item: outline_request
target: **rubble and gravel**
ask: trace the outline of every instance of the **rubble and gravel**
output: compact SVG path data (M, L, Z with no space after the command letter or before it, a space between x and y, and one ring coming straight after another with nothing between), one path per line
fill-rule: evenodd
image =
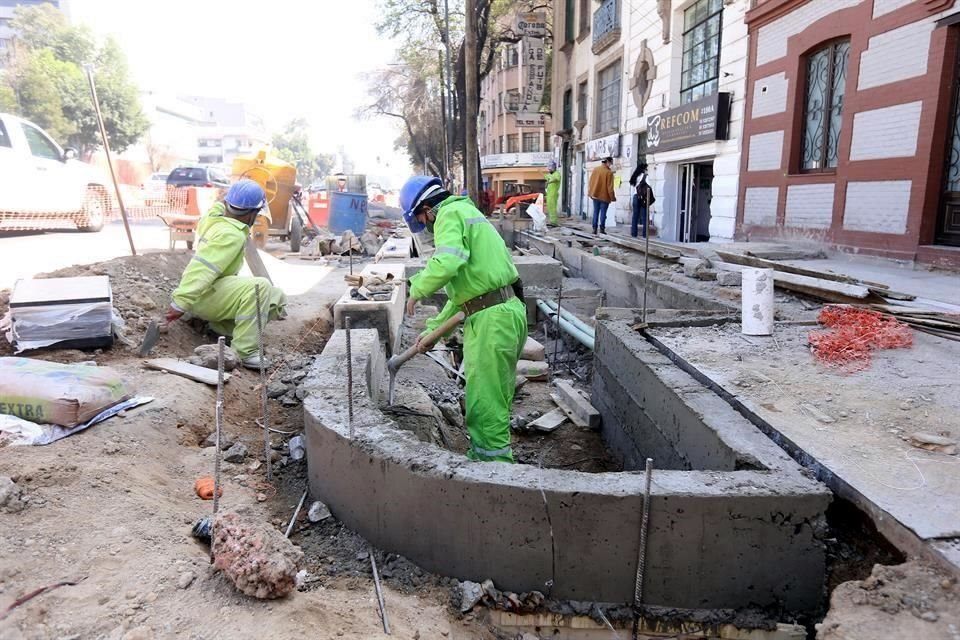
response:
M231 510L217 513L214 523L214 566L224 574L242 593L260 599L272 599L286 596L296 588L296 575L303 556L303 552L274 528L256 518L242 515Z

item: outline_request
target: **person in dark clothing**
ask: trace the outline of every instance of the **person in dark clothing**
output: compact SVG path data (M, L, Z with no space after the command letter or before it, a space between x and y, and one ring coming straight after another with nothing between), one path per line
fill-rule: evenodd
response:
M649 208L655 201L652 189L647 182L647 163L640 162L629 179L635 191L632 197L632 208L631 237L638 238L638 223L642 222L642 238L647 236Z

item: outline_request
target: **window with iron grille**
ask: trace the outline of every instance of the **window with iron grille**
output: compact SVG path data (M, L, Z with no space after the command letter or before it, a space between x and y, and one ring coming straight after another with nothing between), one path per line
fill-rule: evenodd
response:
M540 136L539 132L526 132L522 134L522 148L523 152L540 152Z
M700 0L684 11L683 49L681 84L681 103L688 103L718 92L718 86L723 0Z
M850 51L850 41L846 39L835 41L808 54L806 58L806 79L802 153L800 165L801 170L814 172L835 168L838 162L838 153L847 70Z
M568 89L563 92L562 117L563 130L568 130L572 129L572 90Z
M517 47L513 45L508 45L504 53L505 65L508 68L516 67L519 63L519 51Z
M504 138L503 136L499 136L499 153L503 154L505 150L504 147Z
M509 112L515 112L519 111L520 107L521 94L519 89L511 89L507 91L507 99L506 110Z
M507 153L520 153L519 140L519 134L509 134L506 136L507 140Z
M621 95L621 61L619 60L600 71L597 77L597 126L596 133L601 134L615 131L619 128Z
M584 122L587 122L587 103L588 95L587 90L588 86L587 81L579 82L577 93L577 119Z

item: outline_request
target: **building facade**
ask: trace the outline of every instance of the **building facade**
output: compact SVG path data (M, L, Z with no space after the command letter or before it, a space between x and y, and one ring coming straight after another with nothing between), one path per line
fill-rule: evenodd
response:
M480 88L481 103L479 112L478 127L481 173L485 190L491 191L498 196L515 192L517 185L529 185L531 191L544 191L546 166L552 158L551 119L548 114L539 114L537 120L518 127L518 111L527 73L525 61L529 55L538 53L524 50L524 41L504 47L500 54L496 69L485 77Z
M270 141L263 119L252 111L244 104L219 98L188 96L180 99L199 108L204 122L197 130L198 163L220 165L229 169L236 156L252 154L257 148L269 145Z
M630 223L632 191L628 180L639 162L646 162L657 202L651 209L659 238L683 242L731 240L735 234L745 91L747 35L743 17L750 0L562 0L555 3L560 33L564 41L554 65L554 105L561 105L562 119L556 124L566 171L564 202L571 214L589 216L590 208L586 190L589 173L604 156L613 156L619 184L612 215L618 223Z
M810 237L842 248L909 260L960 265L960 102L957 98L960 18L952 0L760 0L746 16L750 37L747 113L738 216L738 234L745 238Z

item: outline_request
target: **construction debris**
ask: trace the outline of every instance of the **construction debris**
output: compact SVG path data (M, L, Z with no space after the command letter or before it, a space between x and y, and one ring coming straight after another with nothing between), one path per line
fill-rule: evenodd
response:
M518 375L532 381L545 380L549 374L549 365L545 362L541 361L523 360L519 360L516 369Z
M216 370L218 366L218 346L215 344L207 344L198 346L194 350L194 355L186 360L187 363L201 367ZM224 347L224 371L232 371L239 366L239 359L235 352L230 347Z
M242 593L260 599L271 599L284 597L296 589L296 576L303 553L276 529L256 518L243 516L233 511L221 511L214 518L214 567L222 572Z
M939 435L923 433L914 433L909 436L909 441L912 446L930 451L934 451L944 453L948 455L957 455L957 440L947 437Z
M307 517L311 523L318 523L331 517L332 515L327 505L320 501L313 502L308 510Z
M213 386L217 386L218 381L217 371L195 365L185 361L181 361L171 358L160 358L146 361L144 364L148 368L178 375L191 380ZM232 375L224 373L223 379L226 383Z
M592 405L588 399L567 380L556 380L555 385L558 393L551 396L557 404L570 418L577 426L595 429L599 429L601 419L599 411Z
M864 370L871 362L871 350L910 347L914 341L910 327L891 316L867 309L832 305L824 308L819 314L818 321L833 331L810 331L809 342L815 356L821 363L850 372Z
M521 356L521 360L536 361L542 362L546 360L545 353L545 347L539 342L528 336L522 350Z
M553 432L563 424L568 419L566 414L562 409L558 408L551 411L531 422L527 423L526 427L529 429L534 429L545 432Z

